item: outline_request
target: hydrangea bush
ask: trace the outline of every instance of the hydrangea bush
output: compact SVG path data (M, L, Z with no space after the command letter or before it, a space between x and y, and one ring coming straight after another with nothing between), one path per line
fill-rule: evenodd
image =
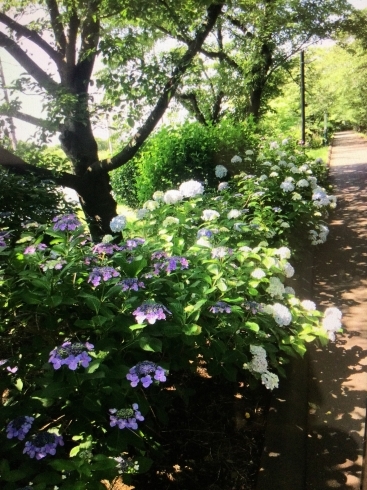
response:
M223 376L234 382L239 373L271 390L276 388L289 356L305 353L307 343L316 339L324 344L341 328L341 313L335 306L322 314L308 298L298 298L286 282L294 273L291 250L287 238L301 221L314 245L320 243L326 235L324 220L336 201L318 183L324 167L321 162L308 162L303 153L295 153L288 143L265 146L256 159L251 149L243 157L259 167L259 175L240 174L225 186L221 186L225 171L216 172L220 188L217 193L206 194L202 183L194 181L183 182L179 188L155 193L151 203L142 208L147 212L133 223L121 215L110 223L113 234L97 244L92 244L76 215L58 216L47 226L40 225L26 230L13 249L8 246L6 232L1 235L0 303L1 313L0 387L3 394L3 406L0 415L2 459L0 468L5 490L18 488L32 482L32 489L103 489L102 479L112 480L121 473L125 483L131 483L134 473L147 471L156 450L154 425L165 423L171 398L180 391L164 389L173 385L171 373L186 371L192 373L204 365L211 376ZM120 232L121 244L115 241Z

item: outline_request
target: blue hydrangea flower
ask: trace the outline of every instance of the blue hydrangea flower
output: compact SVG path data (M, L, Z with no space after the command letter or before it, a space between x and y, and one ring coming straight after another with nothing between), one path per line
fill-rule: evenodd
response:
M71 370L76 370L80 364L83 368L87 368L92 359L88 354L88 351L91 351L94 347L93 345L87 342L83 343L79 342L72 343L68 341L63 343L60 347L57 347L50 352L50 356L49 361L53 366L55 370L59 369L62 365L66 365Z
M145 288L145 284L141 281L140 281L136 278L126 278L128 279L124 279L120 282L116 284L122 286L122 291L126 291L131 290L138 291L140 287L141 288Z
M54 455L56 454L56 449L58 445L63 446L64 442L62 437L50 432L43 432L31 437L31 440L26 442L23 454L28 454L31 458L35 458L39 460L47 456L47 454Z
M53 230L58 231L73 231L82 225L81 224L81 223L75 214L69 214L61 216L54 217L52 221L55 223L53 227Z
M146 388L150 386L155 380L161 382L166 382L166 370L160 366L153 362L149 361L143 361L138 363L130 369L126 377L129 380L132 387L136 387L140 381L144 388Z
M135 430L138 428L137 420L140 421L144 421L144 417L141 414L139 410L138 404L134 403L131 408L123 409L118 410L114 408L109 410L110 414L110 426L113 427L117 425L119 429L129 428Z
M19 440L23 440L30 429L34 420L34 417L24 416L19 416L12 421L8 423L6 430L8 439L11 439L15 437L19 439Z
M154 324L158 320L162 320L166 319L165 312L171 315L171 312L163 305L159 303L152 301L146 301L136 309L133 313L135 316L137 323L141 324L146 319L150 324Z
M197 233L197 238L205 237L209 238L213 237L214 234L213 233L211 230L205 228L201 228Z
M231 310L230 305L225 302L221 301L218 301L217 303L208 309L213 313L231 313Z
M114 232L120 232L125 228L126 224L127 221L125 216L121 215L120 215L113 218L110 223L110 229Z
M264 309L263 305L254 301L246 301L244 304L245 309L251 311L252 314L256 314L259 312L263 312L264 310Z
M106 266L104 267L95 267L90 274L88 279L88 283L90 282L96 287L100 284L102 280L105 281L109 280L113 277L119 277L120 273L112 267Z

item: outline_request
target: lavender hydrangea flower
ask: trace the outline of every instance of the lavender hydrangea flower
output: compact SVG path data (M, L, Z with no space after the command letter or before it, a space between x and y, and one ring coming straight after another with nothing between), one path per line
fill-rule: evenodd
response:
M28 454L31 458L35 458L39 460L47 456L47 454L54 455L56 454L56 449L58 445L63 446L64 442L62 437L50 432L42 432L32 437L31 441L27 441L23 450L23 454Z
M41 243L37 245L31 245L27 247L26 248L23 253L24 255L37 253L35 252L38 251L44 251L47 247L48 246L42 243Z
M54 217L52 221L55 223L53 227L53 230L58 231L73 231L82 225L81 224L81 223L75 214L68 214L62 216L62 215Z
M144 417L141 414L139 410L138 404L134 403L131 408L123 409L118 410L114 408L109 410L110 414L110 426L113 427L117 425L119 429L129 428L135 430L138 428L137 420L144 421Z
M7 247L6 239L8 239L10 235L9 232L0 232L0 247Z
M225 302L221 301L218 301L217 303L208 309L213 313L231 313L231 309L230 305Z
M145 242L145 240L141 238L131 238L133 239L128 239L126 242L126 249L128 250L132 250L139 246L144 244Z
M53 366L55 370L59 369L63 365L67 365L70 370L76 370L80 364L82 367L87 368L92 359L87 352L93 350L94 346L88 342L83 343L79 342L72 343L69 341L63 343L60 347L57 347L50 352L50 356L49 361Z
M112 278L113 277L119 277L120 273L112 267L106 266L104 267L95 267L90 274L88 279L88 283L91 282L96 288L101 282L101 280L106 281Z
M103 242L95 245L92 249L93 253L99 254L112 255L115 251L120 250L121 250L121 247L111 243L103 243Z
M135 316L137 323L140 324L147 320L149 324L154 324L158 320L163 320L167 318L165 313L171 314L171 312L163 305L159 303L152 301L146 301L136 309L133 313Z
M126 377L129 380L132 387L136 387L140 381L144 388L148 388L154 381L165 382L166 380L166 370L160 366L153 362L149 361L143 361L138 363L130 369Z
M131 290L138 291L140 287L141 288L145 288L145 284L141 281L140 281L136 278L127 278L116 284L122 286L122 291L126 291Z
M121 215L120 215L113 218L110 223L110 227L111 231L116 232L120 232L125 228L126 224L127 221L125 216Z
M232 255L233 254L233 250L227 247L221 246L222 247L213 248L211 252L211 257L214 258L220 258L218 259L224 258L228 255Z
M8 423L6 430L8 439L11 439L15 437L19 439L19 440L23 440L30 429L34 420L34 417L24 416L19 416L12 421Z

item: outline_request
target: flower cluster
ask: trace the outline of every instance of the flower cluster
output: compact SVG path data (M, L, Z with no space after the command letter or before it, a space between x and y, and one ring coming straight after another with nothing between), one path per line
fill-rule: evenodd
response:
M82 367L87 368L92 359L87 352L93 350L94 346L87 342L83 343L79 342L72 343L68 341L63 343L60 347L57 347L50 352L50 356L49 361L53 366L55 370L59 369L62 365L66 365L71 370L76 370L80 364Z
M229 188L229 183L227 182L222 182L220 183L219 183L218 187L218 191L220 192L225 190Z
M113 427L117 425L119 429L129 428L130 429L136 430L138 427L137 421L144 421L144 417L141 414L139 410L138 404L134 403L131 408L123 409L118 410L114 408L109 410L110 414L110 426Z
M190 180L181 184L179 188L179 192L181 193L183 197L194 197L198 195L200 195L204 193L204 188L202 184L201 183L194 180Z
M220 179L226 176L228 172L227 168L222 165L217 165L215 168L215 173L216 177ZM231 162L234 163L236 162Z
M222 247L213 248L211 252L211 257L220 259L224 258L233 254L233 249L231 249L227 247L221 246Z
M140 324L147 320L149 324L154 324L158 320L162 320L166 319L166 313L171 314L171 312L163 305L150 300L143 302L133 313L135 316L137 323Z
M230 305L225 302L221 301L219 301L216 303L211 307L208 309L213 313L231 313L231 309Z
M95 245L94 245L92 249L93 253L97 254L112 255L115 251L120 250L122 248L116 245L108 242L103 242Z
M140 287L141 288L145 288L145 284L143 282L136 278L126 278L128 279L124 279L120 282L116 284L122 286L122 291L132 291L130 290L138 291Z
M73 231L82 225L81 224L81 223L75 214L66 214L68 215L54 217L52 221L55 223L53 227L53 230L58 231Z
M264 307L264 311L269 314L271 314L276 322L279 326L285 326L289 325L292 321L292 315L288 308L280 303L276 303L272 305L267 305Z
M54 455L56 454L56 449L58 445L63 446L64 442L62 437L50 432L43 432L31 437L31 441L27 441L24 448L23 454L28 454L31 458L35 458L39 460L47 456L47 454Z
M236 219L242 215L242 213L241 211L236 209L233 209L228 212L227 217L229 219Z
M181 271L189 267L189 263L185 257L177 256L172 256L170 257L162 257L162 259L154 264L154 274L157 275L161 271L165 271L166 273L170 273L174 271L179 267Z
M7 245L6 240L9 236L9 233L7 232L0 232L0 247L6 247Z
M199 229L197 233L197 238L205 237L208 238L212 238L214 234L213 231L210 230L205 228L201 228L203 229Z
M266 290L270 296L280 299L282 299L285 292L283 283L282 283L278 277L270 277L269 281L269 285L267 289Z
M316 245L324 243L326 241L329 231L328 227L325 225L320 224L316 226L317 230L311 230L309 231L309 235L311 242L312 245Z
M178 218L170 216L167 216L163 221L162 223L164 227L165 226L178 225L180 222Z
M231 162L231 163L236 164L236 163L240 163L242 162L242 158L240 156L236 155L232 157ZM247 152L246 153L247 155Z
M90 274L88 279L88 283L90 282L92 283L94 287L96 287L100 284L102 280L105 281L109 280L113 277L119 277L120 273L112 267L106 266L104 267L95 267Z
M154 381L165 382L166 380L166 370L160 366L153 362L149 361L143 361L138 363L130 369L126 377L129 380L132 387L136 387L140 381L145 389L150 386Z
M65 265L67 263L65 260L60 257L56 258L58 259L52 259L48 260L42 264L40 264L40 268L45 272L48 270L53 270L53 269L57 270L61 270L64 264Z
M201 218L205 221L211 221L216 219L220 217L220 215L217 211L206 209L208 210L203 210L203 212Z
M125 216L121 215L120 215L113 218L110 223L110 227L111 231L115 233L117 232L121 232L126 226L127 221Z
M341 324L342 315L341 311L335 307L330 307L325 310L324 315L322 322L322 327L326 330L328 334L329 340L335 341L335 333L342 328L342 322Z
M252 314L256 314L264 311L264 308L262 304L254 301L246 301L243 306L244 306L245 309L251 311Z
M6 430L8 439L11 439L15 437L19 439L19 440L23 440L30 429L34 420L34 417L24 416L19 416L8 424Z
M35 245L31 245L25 248L24 252L23 253L24 255L33 254L37 252L35 251L45 251L43 250L47 249L47 245L46 245L42 243Z
M167 204L175 204L183 199L183 197L182 193L178 190L170 190L166 191L163 197L163 201Z
M277 375L268 371L268 363L266 357L267 355L265 350L262 346L250 345L250 351L253 356L251 361L248 365L244 365L252 372L260 374L262 383L267 389L272 390L278 387L279 383L279 379Z

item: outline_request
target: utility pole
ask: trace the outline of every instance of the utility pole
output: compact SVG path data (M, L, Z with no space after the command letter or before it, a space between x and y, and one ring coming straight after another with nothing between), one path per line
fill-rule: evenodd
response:
M305 85L304 64L304 51L300 51L300 83L301 105L301 141L302 141L304 145L306 141L305 124Z
M13 150L15 151L17 146L17 142L14 123L13 122L13 118L10 116L6 118L9 125L9 134L12 145ZM0 57L0 83L4 93L4 98L5 101L9 106L10 102L6 86L5 78L2 63Z

